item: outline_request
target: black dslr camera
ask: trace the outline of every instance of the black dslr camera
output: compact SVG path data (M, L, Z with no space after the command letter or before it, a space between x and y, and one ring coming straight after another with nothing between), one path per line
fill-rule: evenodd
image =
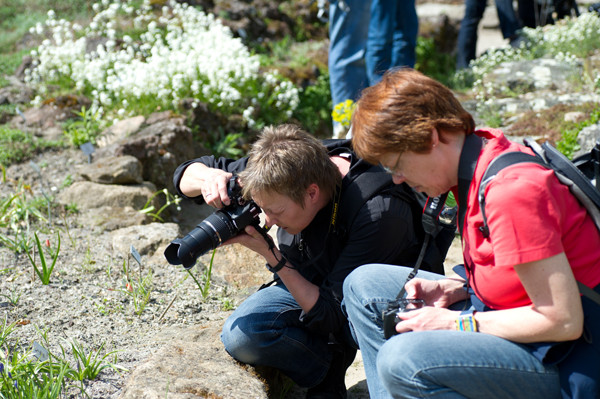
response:
M243 231L248 225L259 226L261 209L253 200L247 201L241 196L241 188L235 175L229 180L228 195L231 201L229 205L211 214L184 237L173 240L165 250L164 255L169 263L175 265L182 264L187 270L195 265L197 258Z

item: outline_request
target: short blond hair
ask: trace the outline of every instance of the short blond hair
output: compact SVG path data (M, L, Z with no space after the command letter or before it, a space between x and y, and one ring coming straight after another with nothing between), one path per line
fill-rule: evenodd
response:
M289 197L303 207L307 187L315 182L326 195L333 195L337 185L341 184L341 174L335 164L331 161L326 148L318 139L293 124L285 124L276 127L270 126L265 128L256 142L252 145L246 169L238 175L243 186L243 196L248 198L254 193L272 192Z

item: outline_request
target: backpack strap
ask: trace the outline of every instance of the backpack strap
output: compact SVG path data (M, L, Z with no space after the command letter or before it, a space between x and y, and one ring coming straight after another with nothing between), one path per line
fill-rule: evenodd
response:
M553 170L561 183L567 185L572 193L584 206L594 221L600 233L600 194L589 180L572 162L556 149L546 142L540 146L535 142L525 139L525 144L531 148L537 155L532 155L521 152L508 152L500 155L490 162L483 176L478 192L478 199L483 219L483 225L480 229L485 238L489 238L489 229L485 212L485 188L494 177L503 169L511 165L528 162L538 164ZM580 293L600 306L600 294L599 294L576 279Z
M579 288L580 293L596 303L596 304L600 306L600 294L582 283L578 281L577 280L577 284Z
M501 170L511 165L527 162L530 163L535 163L543 166L548 167L542 159L526 153L520 152L508 152L500 155L494 159L490 163L483 176L478 191L478 199L483 219L483 225L479 228L485 238L489 238L489 229L485 209L485 190L487 186L496 176Z
M566 177L582 190L586 197L590 198L598 209L600 209L600 192L582 172L566 157L555 148L546 142L541 146L544 152L545 158L552 169L559 172ZM593 155L597 156L598 146L596 146L592 152ZM526 141L526 145L530 145L531 141ZM598 181L596 178L596 185L598 185ZM596 163L594 161L594 167L596 167Z
M376 194L388 189L395 196L403 199L409 203L414 202L415 198L410 194L404 186L395 186L390 175L383 170L380 166L373 165L353 179L351 183L344 188L344 200L341 201L338 217L340 223L337 227L337 233L343 236L345 236L362 206Z
M484 140L475 134L466 135L460 157L458 172L458 200L459 210L458 217L459 231L462 237L465 214L466 216L468 193L469 189L474 173L475 169Z

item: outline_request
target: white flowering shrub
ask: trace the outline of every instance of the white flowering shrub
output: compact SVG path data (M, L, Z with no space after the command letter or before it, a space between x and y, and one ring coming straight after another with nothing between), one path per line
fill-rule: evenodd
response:
M581 58L585 57L595 50L600 49L600 14L587 12L582 14L576 19L567 18L557 21L555 25L549 25L533 29L524 27L522 33L526 39L520 48L501 48L489 51L471 62L469 71L460 71L458 75L459 79L466 80L459 74L472 74L473 88L478 102L478 106L484 108L493 100L498 88L483 84L485 76L492 70L504 62L520 61L546 57L550 57L560 60L575 63Z
M183 98L193 98L192 106L202 102L226 115L241 113L249 128L259 128L268 123L277 123L290 117L298 104L298 90L292 83L270 72L261 71L258 58L252 55L239 39L233 37L230 31L211 15L189 6L170 1L159 10L153 9L149 0L145 0L141 6L134 7L132 0L103 0L92 7L96 13L89 26L85 27L58 19L51 10L44 24L38 24L32 31L39 34L47 34L48 38L33 52L34 66L27 74L27 81L38 86L42 93L47 83L58 82L70 84L91 97L95 108L114 111L120 118L147 109L176 109Z

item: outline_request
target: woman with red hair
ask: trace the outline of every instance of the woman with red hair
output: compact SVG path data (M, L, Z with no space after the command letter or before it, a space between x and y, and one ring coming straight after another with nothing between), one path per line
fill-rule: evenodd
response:
M598 397L600 308L586 298L580 296L577 281L600 292L600 235L591 217L566 186L560 183L553 171L534 163L516 164L501 170L484 190L487 233L478 198L478 190L487 165L503 152L532 152L529 148L510 141L497 129L476 129L473 119L448 88L412 69L399 69L387 73L381 82L363 91L352 119L354 147L359 156L372 163L379 163L387 169L397 184L405 182L415 190L433 197L452 190L459 200L459 213L465 213L461 230L465 272L447 279L420 271L414 279L406 280L411 269L378 264L356 269L344 282L344 304L356 340L362 353L371 398L414 398L421 397L452 398L558 398L587 391L587 397ZM404 285L408 298L424 299L427 307L400 314L395 335L388 340L384 339L382 314ZM468 180L465 199L458 194L457 187L464 178ZM573 364L586 366L572 372L569 368ZM596 338L590 345L585 340L591 334ZM472 169L464 168L470 155Z

